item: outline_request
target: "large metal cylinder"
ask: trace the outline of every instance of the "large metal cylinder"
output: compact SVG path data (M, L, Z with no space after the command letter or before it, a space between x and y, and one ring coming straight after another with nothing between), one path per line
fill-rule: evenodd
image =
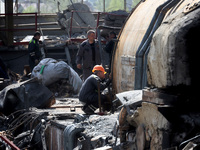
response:
M134 89L135 69L134 71L135 63L135 58L136 52L142 40L156 10L158 6L159 6L165 2L167 1L165 0L147 0L145 1L140 3L136 9L131 13L128 19L123 28L119 37L118 36L119 40L116 46L116 51L113 62L113 82L116 92L120 92L125 91L132 90Z
M188 40L191 39L192 35L196 36L200 33L193 33L192 28L199 31L198 15L200 2L197 0L190 0L186 1L182 0L174 0L170 1L162 0L147 0L140 3L136 9L131 13L120 33L113 58L113 65L112 69L113 73L113 86L117 93L135 89L135 85L137 85L138 79L134 77L138 75L138 67L140 72L141 71L139 75L142 80L140 88L143 88L145 84L142 83L148 79L148 85L153 85L154 87L163 88L170 86L177 86L183 84L187 86L191 84L191 79L193 75L197 79L193 72L196 72L191 68L197 63L192 63L196 57L191 53L189 49L198 49L198 46L190 46L195 44ZM143 50L144 44L149 42L149 44L144 46L148 47L149 55L144 55L148 53L139 54L139 58L137 54ZM138 59L141 59L140 64L137 65ZM148 67L143 66L148 62ZM157 12L157 18L155 17Z

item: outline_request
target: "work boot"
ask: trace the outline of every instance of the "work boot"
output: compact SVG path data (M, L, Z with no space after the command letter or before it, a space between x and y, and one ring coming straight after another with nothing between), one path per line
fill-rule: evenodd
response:
M84 106L83 106L82 110L86 113L84 114L91 115L95 113L93 112L97 109L92 105L86 105Z

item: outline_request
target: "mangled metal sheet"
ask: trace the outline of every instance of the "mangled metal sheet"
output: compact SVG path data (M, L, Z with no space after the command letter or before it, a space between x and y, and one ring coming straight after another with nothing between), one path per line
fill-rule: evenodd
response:
M6 87L1 91L0 92L0 112L5 113L3 114L7 115L18 110L24 109L28 109L30 107L34 107L41 108L50 107L55 101L51 92L51 91L35 79L31 79L20 83L12 84Z
M72 5L68 6L68 9L64 10L62 14L60 12L58 15L58 21L61 27L69 32L69 30L69 29L71 30L70 32L73 33L81 33L88 30L88 27L94 28L96 27L96 23L94 15L91 13L89 7L87 5L79 3L73 3Z
M136 90L132 91L129 91L116 94L116 96L120 101L122 105L126 105L139 104L142 102L142 90Z
M150 149L153 150L165 148L168 148L167 145L169 143L168 134L167 134L169 130L170 126L170 124L168 120L158 111L158 107L154 104L143 102L141 107L139 107L136 109L132 115L127 115L127 122L136 128L136 144L138 148L145 148L145 143L150 143Z

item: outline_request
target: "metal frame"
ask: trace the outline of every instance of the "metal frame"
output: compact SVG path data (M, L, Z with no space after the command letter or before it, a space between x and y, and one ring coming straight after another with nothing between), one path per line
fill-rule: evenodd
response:
M0 28L0 31L4 31L9 32L9 31L13 32L22 31L32 30L37 31L37 16L38 18L37 13L12 13L14 14L10 13L6 13L4 14L0 14L0 16L5 16L9 15L16 16L22 16L26 15L24 16L31 15L35 15L35 28L29 28L17 29L11 28L13 29L6 29L6 25L5 24L5 28L1 29L3 28ZM15 42L17 43L13 43L13 45L28 45L29 42ZM1 41L0 44L1 45L2 45Z

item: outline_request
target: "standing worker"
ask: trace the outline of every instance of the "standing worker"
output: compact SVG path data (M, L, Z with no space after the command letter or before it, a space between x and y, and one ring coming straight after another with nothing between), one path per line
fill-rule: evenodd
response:
M87 33L87 37L88 39L84 41L80 44L80 47L77 54L77 60L76 58L77 68L79 69L83 68L83 80L85 81L92 73L92 68L96 65L100 65L101 63L101 58L99 48L98 42L95 39L95 31L91 30L90 29Z
M113 52L114 47L115 43L116 38L117 40L116 33L113 31L112 30L109 34L108 44L107 42L105 49L105 50L109 55L109 73L111 69L111 64Z
M106 80L108 81L104 81L105 79L105 73L106 73L104 69L101 65L95 65L92 71L95 74L90 75L83 84L80 90L79 96L79 100L84 103L83 111L87 114L94 114L94 111L101 106L99 106L99 99L102 102L100 102L103 106L104 103L108 101L105 95L101 94L102 91L111 83L111 79ZM98 92L100 92L100 96L99 94Z
M29 63L31 70L32 71L34 67L38 64L41 58L41 52L39 48L39 40L41 36L40 32L36 31L38 32L35 32L34 36L29 43L28 49L29 55Z

